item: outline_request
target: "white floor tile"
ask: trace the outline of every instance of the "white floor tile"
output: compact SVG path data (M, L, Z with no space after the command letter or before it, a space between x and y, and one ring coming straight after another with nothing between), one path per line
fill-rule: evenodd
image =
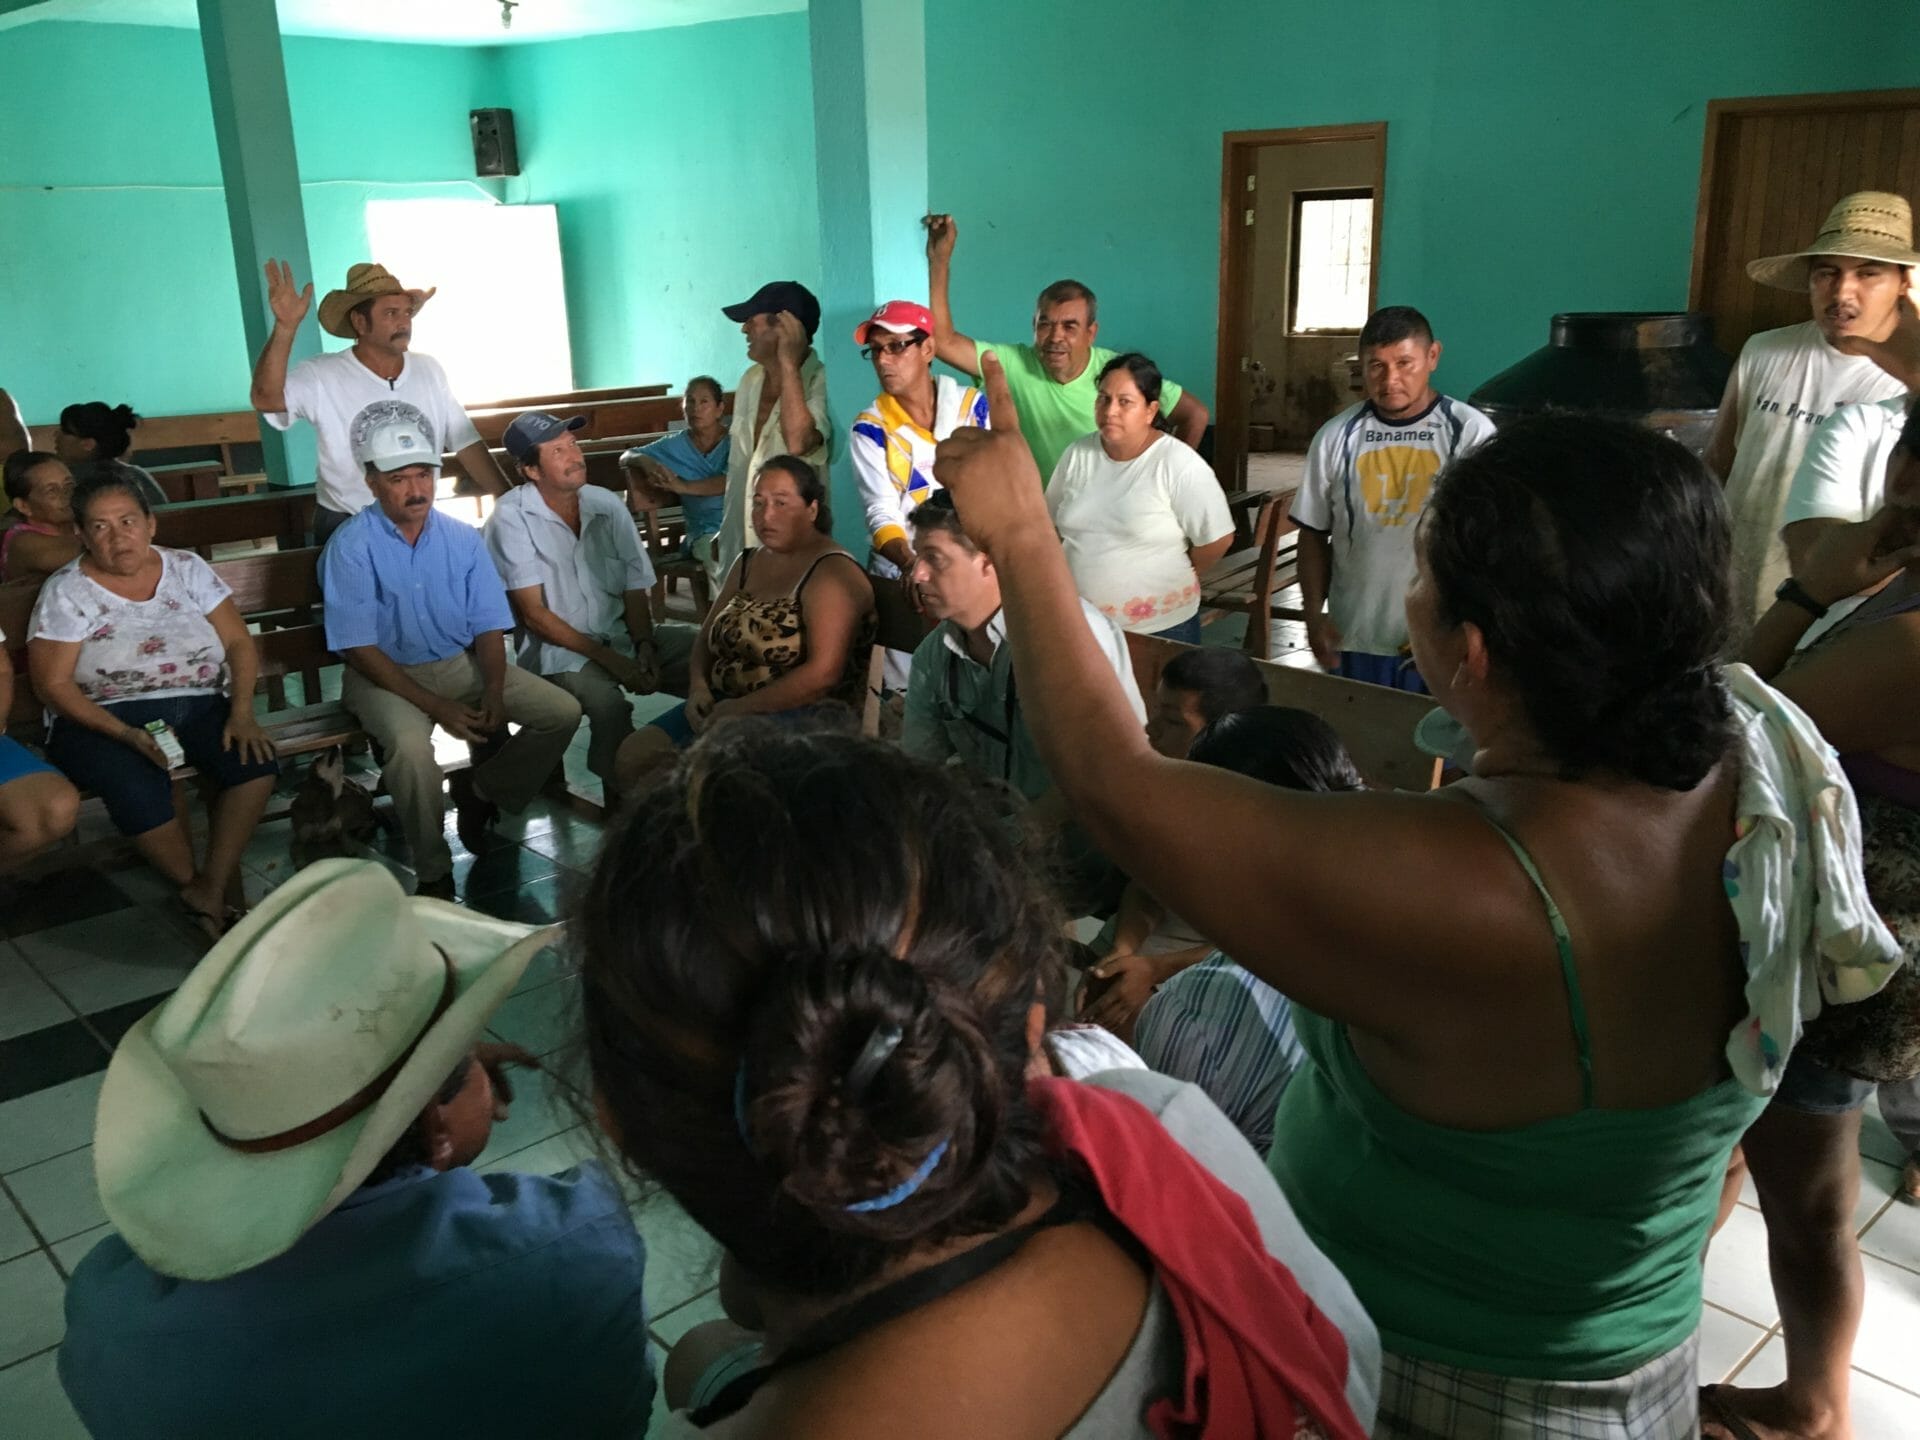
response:
M73 1012L55 991L5 942L0 942L0 1041L73 1020Z
M649 1314L663 1314L718 1284L719 1246L665 1191L658 1191L634 1207L635 1221L647 1247L645 1293Z
M101 1071L0 1104L0 1175L91 1144L96 1104L104 1075Z
M1861 1234L1878 1221L1889 1205L1894 1203L1893 1198L1897 1190L1902 1168L1863 1156L1860 1196L1855 1209L1856 1233Z
M1877 1104L1870 1102L1862 1118L1861 1137L1861 1150L1863 1155L1896 1166L1903 1164L1906 1157L1902 1148L1892 1135L1878 1113Z
M0 1262L10 1260L36 1249L39 1243L25 1219L10 1199L0 1193Z
M1855 1440L1911 1440L1920 1435L1920 1397L1855 1368L1852 1373L1851 1390ZM1741 1386L1758 1388L1777 1384L1785 1379L1784 1341L1776 1334L1740 1373L1737 1381Z
M1703 1309L1700 1336L1698 1373L1702 1384L1717 1383L1730 1377L1768 1335L1766 1328L1707 1304Z
M60 1268L70 1277L79 1263L95 1245L112 1233L111 1225L102 1225L55 1243L50 1247Z
M572 980L578 975L572 957L565 946L551 946L535 954L512 992L516 994L535 989L557 980Z
M1710 1243L1705 1274L1705 1297L1708 1302L1761 1327L1770 1327L1779 1319L1768 1270L1764 1220L1757 1210L1737 1205L1724 1228Z
M1867 1255L1862 1261L1866 1282L1866 1300L1861 1329L1854 1348L1853 1365L1857 1369L1911 1391L1920 1392L1920 1274Z
M90 1147L8 1174L7 1183L18 1202L49 1243L61 1240L108 1222L99 1199Z
M58 1380L54 1351L0 1371L0 1416L6 1417L8 1433L26 1440L87 1440L88 1432L73 1411Z
M673 1310L652 1318L651 1331L657 1342L669 1349L694 1326L712 1320L725 1318L716 1285Z
M548 1072L515 1067L509 1073L514 1092L508 1120L495 1122L487 1147L477 1159L476 1166L484 1169L493 1161L516 1153L580 1124L581 1118Z
M656 1386L650 1416L648 1433L656 1435L662 1433L670 1412L666 1402L663 1382L666 1353L659 1344L650 1340L647 1349L648 1356Z
M59 1343L64 1333L63 1281L45 1253L36 1251L0 1265L0 1365L6 1365ZM30 1434L26 1431L13 1432L8 1419L9 1433ZM8 1413L0 1406L0 1417Z
M50 982L68 1003L82 1014L90 1014L139 1000L160 997L178 987L192 968L193 959L175 960L148 957L143 940L140 958L102 959L65 968L50 976ZM164 948L164 943L155 935L155 948Z
M578 1017L577 988L571 985L553 983L512 995L498 1007L488 1027L497 1037L522 1046L538 1056L544 1056L569 1043L575 1035Z
M537 1174L556 1174L597 1157L592 1138L585 1126L577 1126L509 1154L481 1163L477 1168L488 1172L506 1170Z
M168 914L156 906L133 906L18 937L13 942L27 961L57 988L59 975L76 967L139 955L141 962L190 968L200 954Z

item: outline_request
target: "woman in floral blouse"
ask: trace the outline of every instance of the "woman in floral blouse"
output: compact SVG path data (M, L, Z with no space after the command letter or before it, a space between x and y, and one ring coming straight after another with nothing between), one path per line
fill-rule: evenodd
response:
M155 522L144 495L120 476L109 473L79 488L72 506L86 550L45 582L31 618L29 658L34 687L47 706L47 755L77 784L102 796L117 827L153 866L178 887L180 905L200 927L217 937L235 917L224 898L270 794L278 768L273 745L251 710L258 656L227 587L206 562L190 552L154 547ZM205 859L196 865L189 831L175 811L168 756L147 726L156 720L171 728L188 763L218 788Z

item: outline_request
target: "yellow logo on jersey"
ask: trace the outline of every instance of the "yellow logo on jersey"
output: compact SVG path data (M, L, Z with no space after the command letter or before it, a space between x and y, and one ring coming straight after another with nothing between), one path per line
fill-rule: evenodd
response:
M1396 527L1415 522L1425 507L1433 481L1441 467L1440 456L1428 449L1398 445L1369 450L1355 457L1354 468L1367 516L1383 527Z

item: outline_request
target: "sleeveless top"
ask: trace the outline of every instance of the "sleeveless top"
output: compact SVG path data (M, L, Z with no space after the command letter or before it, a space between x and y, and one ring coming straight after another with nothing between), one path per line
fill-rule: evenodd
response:
M836 549L816 558L787 595L769 599L752 598L744 589L754 551L748 550L740 558L740 587L710 620L706 638L710 657L709 684L719 698L738 698L764 687L802 663L807 653L801 593L822 561L839 556L858 567L852 556ZM843 674L827 698L858 707L862 703L871 650L877 631L877 617L871 609L858 621Z
M17 578L10 571L10 552L13 541L19 534L24 533L53 536L61 533L51 526L20 520L0 532L0 582L10 582Z
M1526 849L1484 809L1541 897L1555 938L1581 1080L1580 1110L1521 1126L1476 1132L1435 1124L1408 1114L1378 1089L1353 1051L1346 1027L1295 1006L1295 1027L1311 1061L1284 1091L1269 1164L1309 1233L1354 1285L1390 1352L1494 1374L1529 1379L1598 1380L1620 1377L1686 1341L1700 1322L1703 1248L1716 1212L1730 1150L1766 1103L1731 1077L1675 1105L1631 1110L1596 1108L1585 1006L1567 925Z

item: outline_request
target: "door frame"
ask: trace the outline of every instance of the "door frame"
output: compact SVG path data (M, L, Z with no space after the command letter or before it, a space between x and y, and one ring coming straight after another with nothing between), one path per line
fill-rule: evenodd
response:
M1242 488L1245 464L1248 418L1242 385L1240 361L1247 342L1247 281L1250 262L1250 227L1244 221L1248 178L1254 174L1256 151L1277 144L1308 144L1369 139L1377 143L1377 162L1372 180L1374 199L1369 311L1377 305L1386 172L1387 121L1223 132L1221 180L1221 237L1217 308L1214 463L1215 473L1229 492Z
M1862 110L1920 107L1920 89L1890 89L1882 90L1794 94L1709 100L1705 117L1701 171L1690 270L1688 309L1701 309L1708 257L1706 248L1716 176L1715 169L1723 123L1731 119L1809 110Z

